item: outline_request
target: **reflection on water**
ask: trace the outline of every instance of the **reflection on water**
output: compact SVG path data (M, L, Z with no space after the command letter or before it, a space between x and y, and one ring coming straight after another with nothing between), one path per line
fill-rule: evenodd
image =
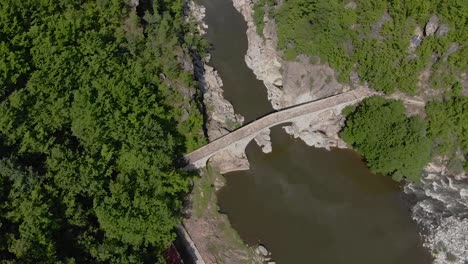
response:
M397 184L388 177L371 174L358 155L349 150L335 150L329 151L308 147L300 141L293 140L278 128L272 130L273 153L265 154L253 143L249 145L247 152L251 166L251 171L228 173L226 187L219 192L219 200L222 211L227 213L234 227L248 244L255 245L260 241L268 246L278 263L314 263L325 264L329 263L364 264L406 264L430 263L427 253L422 249L416 226L411 220L408 209L404 205L401 192Z

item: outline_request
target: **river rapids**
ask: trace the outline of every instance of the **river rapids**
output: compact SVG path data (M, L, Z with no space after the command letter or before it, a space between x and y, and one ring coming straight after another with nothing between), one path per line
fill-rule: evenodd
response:
M430 166L421 183L408 183L404 188L405 193L415 198L415 203L412 209L412 218L420 225L425 242L424 246L428 248L434 257L434 264L445 264L449 263L460 264L468 263L468 179L466 174L457 176L451 176L447 175L442 171L438 170L436 166Z

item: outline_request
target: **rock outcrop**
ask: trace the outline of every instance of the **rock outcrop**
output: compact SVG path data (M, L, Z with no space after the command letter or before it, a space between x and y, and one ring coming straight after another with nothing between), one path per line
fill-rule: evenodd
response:
M437 16L433 15L429 20L426 25L425 30L425 36L430 36L434 35L434 33L438 30L439 26L439 20Z
M268 98L271 102L274 109L284 108L281 102L281 98L283 94L282 88L283 84L283 79L281 71L282 61L281 57L276 50L277 43L276 32L276 27L274 21L268 20L265 22L264 37L258 35L256 29L253 16L253 2L250 0L233 0L234 7L242 14L247 24L247 29L248 49L245 58L248 67L253 70L258 79L263 81L268 91Z
M195 22L198 32L202 35L206 34L206 29L209 27L204 23L203 19L205 18L206 10L204 6L196 4L193 0L186 0L186 2L184 6L184 15L187 19L192 20Z
M254 3L250 0L233 0L234 7L242 14L247 24L248 49L245 58L248 67L251 68L258 79L263 81L268 91L268 98L271 102L274 109L280 109L337 94L350 89L350 87L337 82L335 71L327 65L316 63L311 63L308 57L300 55L296 61L286 61L282 59L281 53L277 49L277 37L275 21L270 19L265 14L264 21L265 25L262 37L257 32L253 16L253 7Z
M208 65L204 64L202 65L198 65L195 70L200 72L196 74L202 78L198 78L203 95L203 100L207 117L207 122L206 127L209 140L210 142L232 131L242 125L244 118L234 112L234 108L230 102L223 98L222 81L215 69Z
M140 0L130 0L129 4L131 8L136 9L138 7Z
M451 43L450 47L448 49L443 55L442 57L445 62L449 56L457 52L460 48L460 44L455 42L453 43Z
M346 143L339 137L339 132L344 124L345 119L341 114L341 109L330 109L322 112L309 115L302 117L294 122L289 126L285 126L284 128L286 132L296 138L300 138L309 146L320 148L330 149L332 147L343 148L347 147Z
M341 84L337 81L335 71L327 65L316 63L311 63L309 58L305 56L300 56L294 61L286 61L282 59L281 53L277 51L277 38L275 21L270 19L266 15L264 19L265 25L262 37L257 32L253 16L253 7L254 3L250 0L233 0L234 7L242 14L247 24L248 49L245 58L248 67L252 70L259 80L263 81L268 92L268 97L274 109L280 109L324 98L350 90L350 86ZM343 122L343 118L340 113L330 111L294 122L285 128L288 133L305 141L308 145L327 148L334 147L347 147L337 134Z
M321 64L312 64L307 56L299 56L296 61L285 61L283 64L283 95L281 99L282 108L303 103L317 100L334 95L345 92L352 88L350 86L341 84L337 81L335 71L329 66Z
M272 146L270 134L270 129L267 129L263 131L258 135L254 138L254 139L258 146L260 146L262 149L263 153L268 153L272 152Z
M222 174L234 171L241 171L250 169L250 164L245 153L245 147L240 147L236 148L224 150L221 151L215 155L209 160L209 164Z
M450 30L450 27L449 26L445 24L441 24L437 30L436 33L437 36L440 37L446 36Z
M199 84L199 88L203 95L203 103L205 108L206 120L206 131L210 142L226 134L242 125L244 119L241 115L235 114L232 104L223 97L223 91L222 89L223 83L217 71L212 67L206 64L209 62L209 58L201 58L199 54L195 51L193 54L194 75ZM191 1L186 4L186 17L195 21L199 30L200 34L204 34L207 26L203 21L205 14L205 8Z

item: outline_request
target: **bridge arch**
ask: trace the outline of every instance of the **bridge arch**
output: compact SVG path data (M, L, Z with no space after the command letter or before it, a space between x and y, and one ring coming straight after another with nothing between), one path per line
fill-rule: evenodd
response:
M357 103L368 97L377 93L366 88L360 88L315 101L310 102L298 105L277 111L267 115L247 124L228 134L215 140L204 146L184 156L187 165L186 169L200 169L206 166L207 162L221 153L229 159L231 154L233 159L238 158L245 158L245 149L252 140L261 133L264 132L277 125L292 122L297 119L314 113L318 113L332 109L341 109L346 106ZM242 165L228 169L222 172L226 172L236 170L248 169L248 162L246 166ZM228 160L223 162L230 162Z

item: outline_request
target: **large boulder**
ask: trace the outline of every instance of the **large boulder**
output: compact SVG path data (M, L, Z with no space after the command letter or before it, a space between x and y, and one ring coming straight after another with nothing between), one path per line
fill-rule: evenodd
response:
M433 15L429 20L426 25L425 30L425 36L430 36L434 34L437 30L439 27L439 20L437 16Z
M269 255L269 251L266 248L266 247L260 244L260 246L259 244L256 250L255 250L257 254L261 255L261 256L265 257Z

